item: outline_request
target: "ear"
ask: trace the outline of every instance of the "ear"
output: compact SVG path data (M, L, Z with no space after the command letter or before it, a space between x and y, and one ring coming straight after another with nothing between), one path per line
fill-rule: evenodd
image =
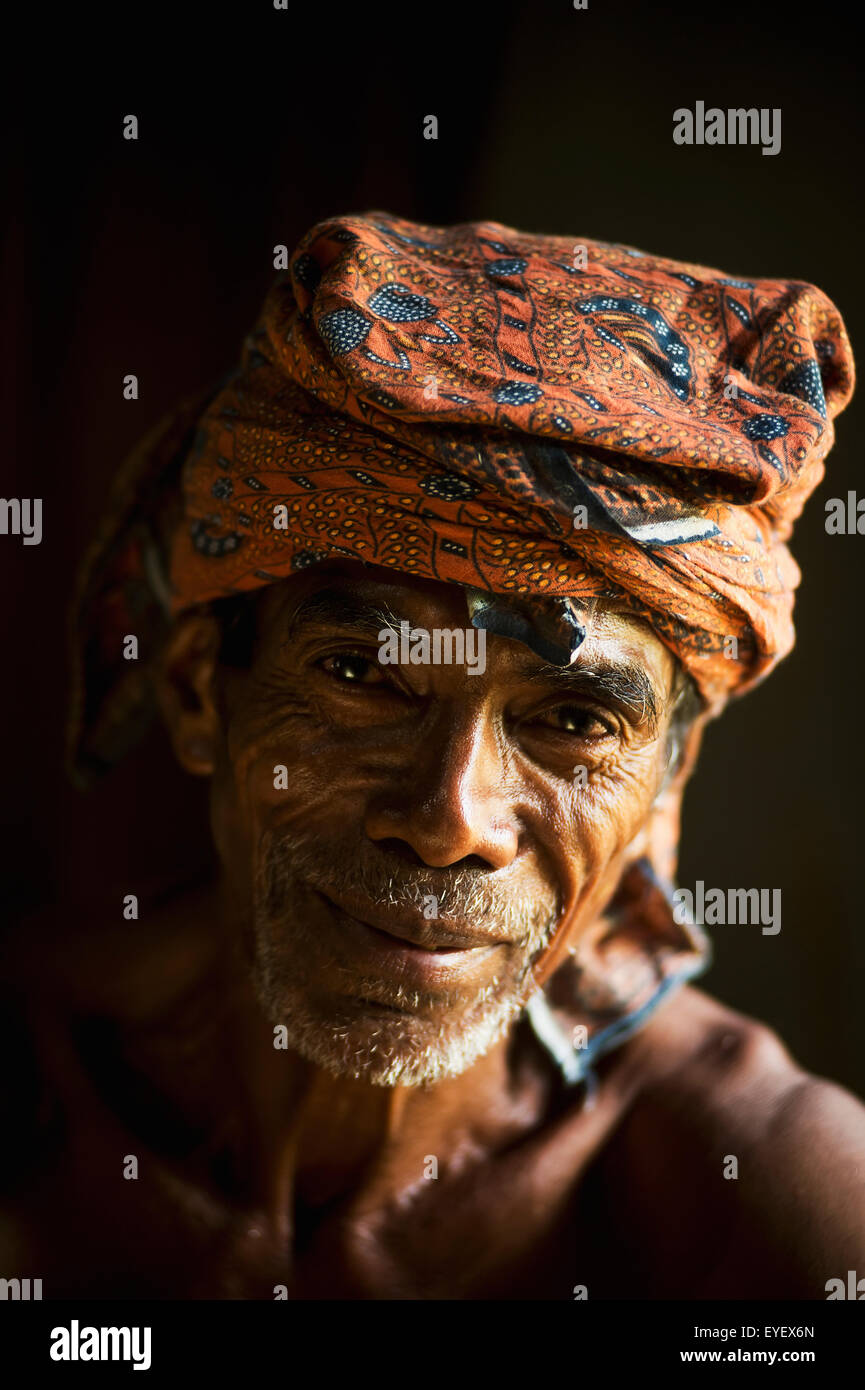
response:
M193 613L181 617L172 628L156 663L154 673L155 694L178 761L185 770L195 775L205 776L213 774L221 731L221 721L215 695L215 677L221 640L219 624L211 614Z

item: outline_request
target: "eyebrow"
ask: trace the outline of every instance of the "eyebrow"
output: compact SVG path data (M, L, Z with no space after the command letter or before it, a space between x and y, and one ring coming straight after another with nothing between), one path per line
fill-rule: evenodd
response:
M571 698L605 696L646 724L653 735L657 733L659 699L655 685L643 667L630 660L616 660L602 656L577 662L570 666L561 666L535 659L528 653L513 673L519 679L536 682ZM342 589L333 588L320 590L300 600L290 613L282 645L292 641L302 628L314 626L331 626L350 630L358 635L377 640L381 631L387 629L399 630L400 618L384 603L378 603Z
M299 601L289 615L283 645L293 639L302 628L310 626L332 626L351 629L360 635L377 638L380 631L394 626L398 629L400 619L384 604L378 604L341 589L324 589L316 592Z
M582 661L578 659L572 666L558 666L545 662L525 662L517 673L522 677L556 689L566 696L605 696L637 717L639 723L646 723L651 733L656 735L658 728L658 693L654 683L644 668L630 660L616 661L605 656Z

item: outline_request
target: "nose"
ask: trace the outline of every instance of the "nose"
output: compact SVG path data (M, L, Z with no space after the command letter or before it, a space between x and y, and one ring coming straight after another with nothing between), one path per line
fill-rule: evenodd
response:
M506 868L517 855L522 823L504 787L506 768L491 719L482 715L456 726L440 727L432 737L427 737L400 784L392 785L369 805L365 820L366 835L374 841L398 840L409 846L416 856L430 867L450 867L471 856L484 862L492 869Z

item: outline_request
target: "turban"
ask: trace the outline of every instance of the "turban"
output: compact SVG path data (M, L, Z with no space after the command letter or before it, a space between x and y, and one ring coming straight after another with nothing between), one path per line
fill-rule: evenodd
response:
M205 411L185 472L185 524L175 532L170 563L173 608L257 586L336 554L517 598L618 596L676 652L709 702L755 683L792 646L792 592L800 576L785 543L805 499L821 479L834 416L852 391L851 353L839 314L821 292L803 283L739 280L615 246L518 233L493 223L438 229L374 216L326 222L306 235L266 302L238 372Z
M213 390L184 404L137 449L119 476L111 513L85 563L75 612L79 675L71 738L73 763L81 778L114 762L137 733L147 712L144 671L122 658L123 634L136 633L146 649L168 617L207 601L250 591L327 560L349 559L466 587L473 622L512 635L538 634L538 650L567 663L582 640L581 606L607 598L648 623L690 673L708 710L756 684L793 645L792 598L800 573L786 545L805 500L821 480L835 416L851 398L854 375L849 341L838 310L818 288L800 281L733 278L719 271L589 239L524 233L490 221L435 228L375 212L323 221L304 236L269 292L238 369Z

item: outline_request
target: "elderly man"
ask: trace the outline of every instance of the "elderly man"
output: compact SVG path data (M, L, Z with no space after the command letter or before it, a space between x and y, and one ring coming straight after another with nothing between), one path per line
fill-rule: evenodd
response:
M29 1128L39 1160L20 1178L9 1240L52 1295L290 1298L826 1298L833 1281L865 1269L865 1109L846 1091L802 1072L770 1029L723 1006L688 984L709 962L705 935L671 907L680 800L706 722L789 651L796 567L784 543L832 443L832 420L853 390L849 345L838 312L817 289L801 283L745 282L617 246L526 234L491 223L437 229L373 213L330 220L309 231L271 292L238 371L205 400L191 401L139 448L119 481L115 508L88 560L77 607L82 676L72 740L77 775L87 778L118 759L156 703L182 768L208 780L219 880L143 914L134 934L88 933L40 971Z

